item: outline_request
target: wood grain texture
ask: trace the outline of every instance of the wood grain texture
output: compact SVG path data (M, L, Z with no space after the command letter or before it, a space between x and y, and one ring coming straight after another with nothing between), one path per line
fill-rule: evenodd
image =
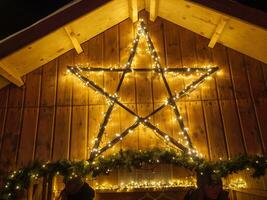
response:
M93 145L93 141L96 136L108 105L104 97L89 88L85 88L81 82L66 72L67 65L77 64L106 67L117 65L122 67L127 61L135 31L132 21L128 19L82 44L84 52L78 55L73 50L66 53L24 77L25 87L20 88L10 85L0 91L0 153L1 169L11 169L22 166L35 159L42 160L48 160L69 159L76 160L88 158ZM221 72L190 95L181 99L177 103L194 146L208 159L214 160L231 157L243 153L253 154L257 153L261 154L266 152L267 141L266 130L267 97L266 93L267 79L267 65L218 44L212 49L207 48L208 40L191 32L158 17L154 23L148 21L148 15L145 11L139 14L147 21L149 33L161 58L161 65L171 67L194 67L204 64L213 64L220 67ZM157 75L150 72L135 73L126 76L119 93L120 99L129 108L142 116L147 115L159 106L168 95L162 79ZM124 149L148 149L154 147L168 148L169 146L149 129L141 125L131 133L122 141L106 152L106 155ZM118 133L123 131L134 122L135 117L116 105L100 146L102 147ZM150 123L157 124L159 128L179 140L179 126L175 120L173 109L166 107L150 119ZM114 92L121 74L91 73L88 77L93 80L101 87L105 87L107 91ZM140 41L140 45L132 67L151 67L151 56L145 51L146 45L144 41ZM197 77L183 78L179 76L165 75L172 92L181 90ZM259 189L264 189L263 183L267 179L251 180L247 174L243 173L250 188ZM122 179L119 172L115 170L110 177L98 178L98 182L108 182L116 184ZM184 171L171 167L161 166L158 170L167 176L166 171L173 177L178 177ZM235 193L237 199L244 198L245 194ZM143 173L136 173L135 178L140 177Z

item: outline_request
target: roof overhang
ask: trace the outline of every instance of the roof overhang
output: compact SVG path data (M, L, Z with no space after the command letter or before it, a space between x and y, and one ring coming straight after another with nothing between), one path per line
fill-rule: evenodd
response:
M0 89L10 81L19 86L23 84L20 77L45 64L73 48L76 48L77 53L82 52L80 44L113 26L130 17L133 21L137 20L137 12L145 8L150 14L150 19L153 21L158 16L170 21L207 38L211 40L209 45L211 48L218 42L226 46L257 59L263 62L267 63L267 57L265 52L267 48L267 20L257 19L256 16L266 19L267 14L253 10L254 18L241 15L243 12L250 13L246 9L251 9L240 5L231 3L227 0L222 3L210 0L111 0L100 0L96 1L80 0L51 15L30 27L0 42L0 73L3 78L0 77ZM236 9L242 9L242 12L236 12Z

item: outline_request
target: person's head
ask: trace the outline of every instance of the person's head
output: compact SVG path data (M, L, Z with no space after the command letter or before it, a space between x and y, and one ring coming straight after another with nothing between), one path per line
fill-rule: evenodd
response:
M82 187L84 183L82 179L83 178L77 177L73 177L75 178L67 179L63 182L65 182L65 189L67 194L73 194L79 191L81 187Z
M211 174L213 173L204 172L206 173L199 173L197 177L197 182L198 188L202 189L204 193L205 197L210 198L208 199L216 200L219 196L222 191L222 182L220 177L216 176L216 174Z

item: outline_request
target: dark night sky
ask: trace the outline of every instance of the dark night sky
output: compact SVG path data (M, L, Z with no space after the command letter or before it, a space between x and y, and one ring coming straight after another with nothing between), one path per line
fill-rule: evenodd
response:
M0 25L1 29L0 34L0 40L30 25L55 11L59 8L73 0L0 0ZM267 12L267 0L235 0L242 3L262 10Z
M2 39L13 33L14 33L30 25L55 11L73 0L0 0L0 25L1 29L0 34L0 39Z

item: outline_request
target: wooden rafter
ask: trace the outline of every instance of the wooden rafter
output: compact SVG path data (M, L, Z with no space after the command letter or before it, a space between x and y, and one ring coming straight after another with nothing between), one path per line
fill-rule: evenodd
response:
M150 0L149 11L150 15L150 19L151 21L155 21L155 20L157 16L158 4L158 0Z
M226 22L230 19L225 18L221 18L220 22L218 23L214 32L212 36L208 45L208 47L213 48L219 39L221 34L222 34L223 31L225 26L228 23Z
M13 70L4 66L1 62L0 65L0 75L9 81L20 87L20 85L21 87L24 83L19 75Z
M136 22L138 19L138 9L137 0L128 0L129 4L129 16L133 22Z
M55 14L48 17L44 20L42 20L34 25L33 25L17 34L5 40L0 43L0 58L3 58L8 55L27 45L32 43L65 25L78 18L90 12L92 12L98 8L112 1L113 0L99 0L95 1L81 0L69 7Z
M79 54L83 52L83 50L79 42L76 37L74 32L69 26L65 26L64 28L73 45L77 53Z

